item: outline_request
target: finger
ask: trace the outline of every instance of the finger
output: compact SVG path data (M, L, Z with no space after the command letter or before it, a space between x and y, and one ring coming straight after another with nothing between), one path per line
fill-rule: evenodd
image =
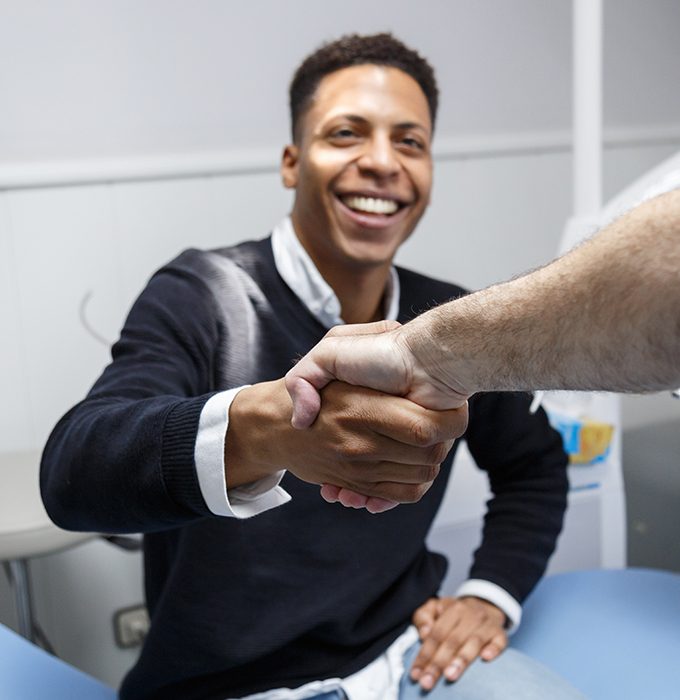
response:
M320 491L321 497L325 500L330 503L334 503L338 501L338 495L341 487L335 485L329 484L322 484Z
M463 435L467 427L468 419L467 404L460 408L438 411L423 408L403 398L380 395L374 397L373 405L367 407L371 412L371 427L378 433L403 443L418 446L427 446L456 439Z
M368 496L388 497L386 493L382 494L375 490L377 488L390 490L401 485L415 485L430 483L436 479L440 472L440 463L427 464L430 460L429 454L415 454L415 458L421 460L417 463L407 463L384 461L374 463L369 461L346 464L346 468L343 473L343 477L346 481L341 485L359 491Z
M356 335L369 335L387 332L398 328L402 325L396 320L380 320L382 321L360 324L347 324L335 326L328 331L325 337L334 337Z
M446 649L441 649L435 657L434 662L435 666L439 668L443 668L443 674L448 681L453 682L459 679L468 667L478 656L484 644L483 639L475 634L467 639L463 645L454 653Z
M439 613L439 601L435 598L430 598L427 602L417 609L413 616L413 623L417 628L421 641L429 634L434 623Z
M359 425L357 421L353 421L353 425L344 426L333 435L333 457L337 468L347 479L354 478L357 482L368 481L372 482L387 481L410 483L421 481L429 481L435 478L438 468L445 459L453 445L453 441L442 441L423 446L416 446L372 432L371 427ZM327 436L328 421L325 421L319 431L319 444L326 444L330 441ZM327 479L338 484L351 487L350 483ZM404 434L404 439L410 439Z
M338 500L343 506L356 509L365 507L367 503L368 497L354 491L345 488L341 488L338 494Z
M385 512L394 508L400 504L396 501L377 497L368 497L365 508L372 514L377 514Z
M424 639L411 669L411 678L419 682L423 689L430 690L436 682L446 664L438 668L434 666L433 661L442 645L446 644L451 651L447 661L451 660L461 643L454 634L459 622L459 616L455 608L450 608L436 619L428 636Z
M357 492L334 485L328 484L322 484L320 493L323 499L330 503L340 502L340 491L346 492L344 499L356 497L357 501L362 496ZM400 504L396 501L375 497L367 497L365 505L366 510L373 514L378 514L392 509Z
M482 649L479 656L485 661L491 661L499 656L504 651L507 646L507 636L505 632L501 631L494 636L491 641L486 644Z
M407 504L419 502L431 486L432 482L413 484L402 484L387 482L383 482L376 484L366 483L364 493L353 488L340 487L336 494L325 490L322 495L329 502L339 502L347 507L356 508L366 507L370 512L383 512L395 507L400 504ZM333 494L326 498L325 494Z

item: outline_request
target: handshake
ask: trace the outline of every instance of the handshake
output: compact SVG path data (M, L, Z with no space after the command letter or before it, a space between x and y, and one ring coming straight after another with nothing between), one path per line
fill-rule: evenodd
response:
M333 381L373 390L350 394L358 418L365 414L366 427L382 434L385 440L371 442L370 448L360 428L355 435L356 447L364 457L365 474L354 472L349 483L322 483L321 494L325 500L378 513L394 507L400 503L417 501L423 496L438 474L440 464L449 452L454 440L462 435L467 426L467 399L472 392L461 385L448 380L419 352L417 320L403 327L394 321L336 327L287 373L284 383L293 403L292 426L301 430L310 429L322 409L322 398L331 393L329 404L336 402L338 389L323 389ZM338 473L339 481L344 481L342 467Z

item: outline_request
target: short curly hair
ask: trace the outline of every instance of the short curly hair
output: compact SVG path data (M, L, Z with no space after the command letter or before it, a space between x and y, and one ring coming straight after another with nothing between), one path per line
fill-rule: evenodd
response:
M420 86L427 100L433 127L435 121L438 104L438 90L433 68L420 54L408 47L389 33L378 33L371 35L350 34L323 45L303 60L294 75L289 88L292 136L294 141L298 141L300 121L310 106L319 84L326 75L351 66L370 64L397 68L412 77Z

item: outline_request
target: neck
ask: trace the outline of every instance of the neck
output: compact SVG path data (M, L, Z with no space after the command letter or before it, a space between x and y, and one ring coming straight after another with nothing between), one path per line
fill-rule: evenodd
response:
M334 291L340 303L342 320L348 324L365 323L384 319L384 298L389 278L390 266L373 267L350 270L324 266L316 264L322 276Z
M309 255L320 274L333 290L340 303L341 317L346 324L366 323L384 319L384 298L390 276L391 260L373 265L347 261L340 263L336 260L328 259L305 243L305 237L301 236L293 214L292 219L294 228L299 241Z

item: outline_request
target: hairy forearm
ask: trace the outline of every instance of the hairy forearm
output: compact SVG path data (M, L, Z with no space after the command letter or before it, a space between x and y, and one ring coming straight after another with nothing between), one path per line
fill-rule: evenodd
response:
M645 204L616 221L587 242L551 264L532 273L431 310L399 331L404 341L426 372L463 391L545 389L595 389L625 391L650 391L680 385L680 191L675 191Z

